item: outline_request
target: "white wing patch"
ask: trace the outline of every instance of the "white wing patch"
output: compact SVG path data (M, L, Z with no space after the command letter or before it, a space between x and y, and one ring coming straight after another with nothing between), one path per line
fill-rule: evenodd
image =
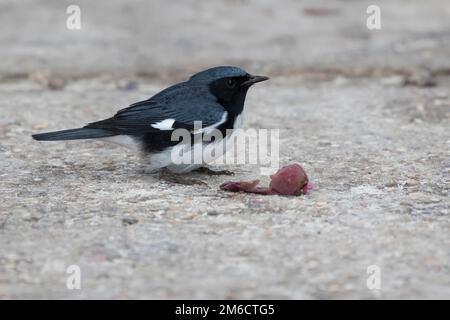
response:
M220 121L211 125L198 130L195 130L193 133L195 134L202 133L208 133L215 129L219 126L227 121L228 116L228 112L225 111L222 116Z
M171 130L174 128L172 127L175 121L175 119L166 119L159 122L150 125L154 128L161 130Z

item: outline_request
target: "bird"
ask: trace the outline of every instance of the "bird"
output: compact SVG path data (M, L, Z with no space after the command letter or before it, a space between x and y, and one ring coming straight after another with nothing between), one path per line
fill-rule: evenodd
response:
M155 171L165 168L174 173L186 173L206 166L205 160L197 161L190 163L181 163L173 159L174 148L183 144L172 137L176 130L186 130L194 139L189 143L182 146L192 153L196 146L225 141L233 130L240 128L242 124L242 115L247 92L252 85L270 79L266 76L257 76L250 74L241 68L233 66L219 66L204 70L193 75L186 81L171 86L161 91L148 99L134 103L125 108L120 110L113 116L104 120L93 122L79 128L43 133L33 134L32 138L39 141L53 141L87 139L97 139L121 145L140 153L148 160L148 171ZM203 136L214 129L222 133L222 139L213 139L209 142L205 142L203 138L195 140L195 136Z

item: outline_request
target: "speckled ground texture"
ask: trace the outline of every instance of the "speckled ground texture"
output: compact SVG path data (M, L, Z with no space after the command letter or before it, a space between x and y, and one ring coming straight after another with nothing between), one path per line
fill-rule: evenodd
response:
M41 299L224 298L329 299L450 298L450 3L445 0L419 1L377 1L382 11L382 30L370 31L365 26L367 4L361 1L216 1L137 1L130 3L115 1L78 1L82 11L82 30L72 31L65 29L66 1L1 1L0 6L0 241L0 299L36 298ZM221 64L238 64L251 72L270 75L272 79L251 89L246 103L244 128L280 129L281 164L296 162L303 164L316 188L309 195L298 198L224 193L217 189L226 180L251 180L259 177L258 165L231 165L216 167L234 171L234 178L191 173L185 177L196 184L182 185L155 174L143 174L141 158L120 147L99 142L37 143L30 138L31 133L75 127L100 119L133 102L147 98L168 85L188 77L194 71ZM81 290L66 289L66 267L77 264L81 269ZM366 284L370 264L381 269L381 289L369 290Z

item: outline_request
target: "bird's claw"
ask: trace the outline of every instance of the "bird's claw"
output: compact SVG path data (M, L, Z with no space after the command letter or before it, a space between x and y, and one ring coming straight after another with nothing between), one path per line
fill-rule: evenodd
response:
M160 171L160 178L168 182L185 185L207 185L204 181L197 179L193 179L184 177L183 175L177 174L174 173L164 168Z
M234 172L227 170L213 170L207 167L201 167L193 171L195 172L210 175L234 175Z

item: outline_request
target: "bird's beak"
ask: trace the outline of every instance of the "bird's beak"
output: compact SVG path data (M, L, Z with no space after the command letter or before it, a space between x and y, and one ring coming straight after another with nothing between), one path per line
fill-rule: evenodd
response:
M265 76L259 76L249 75L250 77L249 79L241 84L241 86L250 86L256 83L264 81L269 79L269 77Z

